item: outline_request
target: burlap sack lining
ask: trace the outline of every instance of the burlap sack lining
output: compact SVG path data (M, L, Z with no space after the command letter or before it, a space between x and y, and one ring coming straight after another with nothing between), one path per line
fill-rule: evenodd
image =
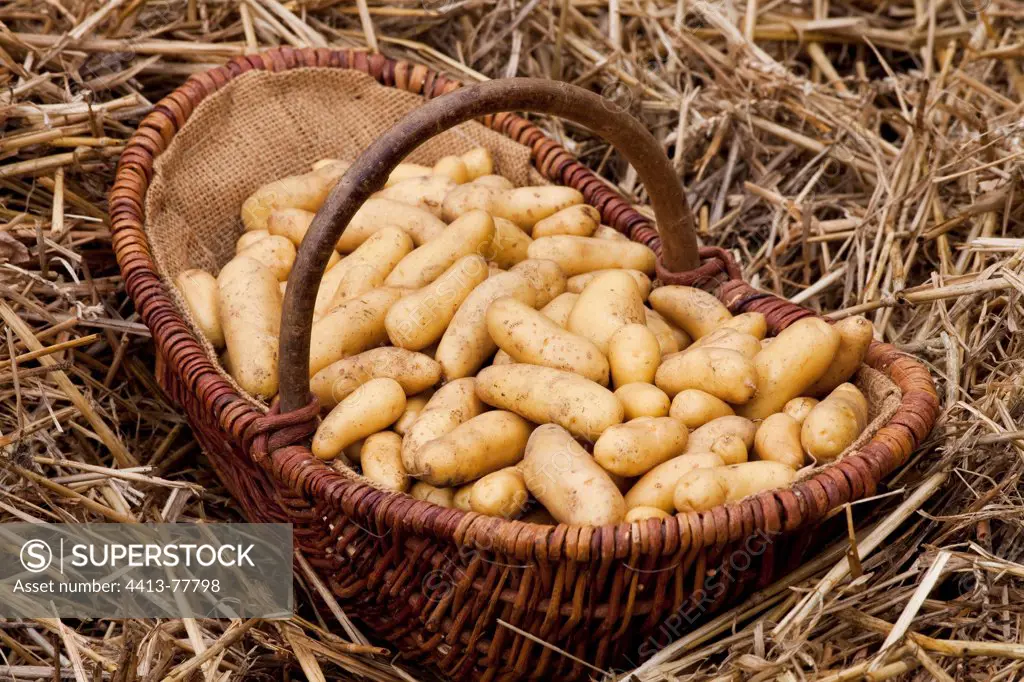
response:
M235 241L244 231L239 215L242 203L257 187L284 176L307 172L313 162L325 158L353 160L376 138L424 101L419 95L381 85L364 73L342 69L304 68L282 72L250 71L203 100L154 165L154 178L146 194L145 227L156 266L174 300L221 374L257 407L266 410L266 405L245 393L221 367L214 349L207 343L188 311L173 280L184 270L198 267L214 274L234 255ZM462 153L480 145L486 147L494 155L496 171L519 185L548 184L530 162L530 149L478 123L469 121L423 143L406 160L429 165L444 155Z

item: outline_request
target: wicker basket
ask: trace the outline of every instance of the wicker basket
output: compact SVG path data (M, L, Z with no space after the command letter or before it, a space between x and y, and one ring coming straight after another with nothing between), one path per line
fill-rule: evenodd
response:
M325 266L327 250L359 204L428 131L444 129L471 117L530 149L536 169L549 181L572 186L601 211L605 223L660 252L659 277L663 282L696 285L712 290L735 312L764 312L772 334L812 312L747 286L727 253L719 249L701 248L698 268L690 217L679 184L660 151L649 154L654 139L614 116L569 110L581 102L557 95L563 88L489 85L466 88L424 67L361 52L283 48L233 61L192 78L161 101L143 121L122 155L110 202L116 252L127 289L157 343L159 381L182 406L213 465L250 520L293 522L296 543L348 612L410 657L427 660L448 677L459 679L582 678L600 669L629 667L687 630L699 616L710 614L794 568L834 507L873 494L880 480L902 464L932 428L939 406L932 379L922 364L885 344L873 343L859 381L886 385L889 403L873 398L873 431L834 464L816 470L789 489L770 492L705 512L605 527L539 526L462 512L380 490L354 474L338 472L315 459L306 446L320 409L309 397L307 365L312 292ZM268 410L241 393L211 359L211 350L195 333L158 269L144 226L146 194L154 180L154 165L201 102L249 70L284 71L298 67L357 70L388 86L423 96L429 102L389 132L388 144L375 142L339 185L315 221L290 278L282 328L281 405ZM620 147L645 182L665 237L664 245L650 222L539 129L504 108L538 110L581 121ZM519 633L520 629L572 655L566 656ZM454 91L441 107L428 100Z

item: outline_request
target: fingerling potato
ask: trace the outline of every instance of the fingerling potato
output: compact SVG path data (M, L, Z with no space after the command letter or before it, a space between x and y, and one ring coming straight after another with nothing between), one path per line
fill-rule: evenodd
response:
M386 489L399 492L405 492L409 488L410 478L405 470L401 457L402 437L395 433L390 431L383 431L366 437L360 452L360 465L364 476Z
M678 481L674 494L674 505L678 512L706 511L716 506L730 502L734 502L766 490L787 487L796 479L796 472L787 465L768 461L756 461L732 465L695 470L687 473Z
M626 508L651 507L670 513L675 512L673 497L676 485L680 478L693 469L722 466L724 463L721 457L713 453L703 452L682 454L666 461L650 470L629 489L625 496Z
M659 464L681 454L685 449L688 433L686 427L680 422L670 417L651 418L643 417L626 423L611 426L603 432L594 445L594 459L605 470L617 475L627 477L641 476Z
M713 331L732 319L732 314L714 295L693 287L671 285L658 288L651 292L648 300L651 307L670 322L679 327L692 339L697 340Z
M371 380L358 388L331 410L318 427L314 435L311 449L315 456L323 460L335 459L348 445L385 429L400 417L405 408L406 400L405 392L396 380L385 378Z
M217 280L209 273L200 269L190 269L181 272L176 279L176 283L192 317L200 331L215 349L223 348L226 343L220 317L219 292Z
M414 466L410 469L416 477L436 486L458 486L519 462L522 458L533 425L518 415L507 411L495 410L480 414L460 424L450 432L424 444L413 453Z
M608 269L621 269L638 270L647 275L654 275L656 256L650 248L637 242L620 242L589 237L566 235L558 235L536 238L530 245L528 251L530 258L551 260L557 263L565 274L570 277L597 270Z
M795 419L783 413L776 413L764 419L758 427L754 442L754 451L759 460L777 462L795 469L802 468L804 461L804 453L801 443L801 426Z
M697 389L687 389L678 393L672 400L669 415L679 420L689 429L696 429L719 417L734 415L733 409L724 401L704 391Z

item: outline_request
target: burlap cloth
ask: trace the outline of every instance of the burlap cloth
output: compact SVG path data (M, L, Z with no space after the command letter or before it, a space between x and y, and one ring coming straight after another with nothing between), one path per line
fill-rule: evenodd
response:
M240 205L259 186L284 176L307 172L315 161L325 158L354 160L373 140L424 101L417 95L381 85L364 73L342 69L304 68L283 72L253 71L242 75L202 101L155 164L153 180L146 196L146 228L156 265L197 337L206 340L193 322L173 281L183 269L201 268L215 274L234 255L235 243L244 230L240 217ZM430 165L442 156L484 146L492 152L498 172L519 185L548 184L530 163L530 149L475 122L469 122L435 136L412 153L407 160ZM863 366L855 381L871 403L870 425L850 450L863 444L896 413L900 393L894 384L881 373ZM208 354L220 368L214 348L206 343ZM264 410L264 403L252 401Z

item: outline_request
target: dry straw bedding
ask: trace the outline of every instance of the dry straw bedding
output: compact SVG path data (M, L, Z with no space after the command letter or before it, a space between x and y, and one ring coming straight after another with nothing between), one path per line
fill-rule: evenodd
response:
M369 46L442 69L466 81L510 75L556 76L592 88L630 108L655 132L684 178L705 242L733 249L751 283L837 316L867 313L880 337L931 364L947 408L931 439L876 500L850 508L861 559L848 560L842 542L751 603L687 636L638 673L640 679L870 679L1011 680L1021 677L1022 527L1021 323L1024 126L1024 5L1009 0L667 2L552 0L517 2L418 0L403 3L164 0L13 0L0 7L0 456L0 520L236 520L234 507L212 475L180 415L155 386L148 334L125 297L110 247L104 197L119 150L149 106L191 73L273 44ZM283 667L315 679L428 677L414 667L400 673L370 647L357 627L327 610L284 623L196 621L0 622L3 673L19 679L48 678L57 672L84 680L102 669L110 678L281 677ZM541 121L544 128L639 204L646 199L635 177L603 143L562 122ZM326 590L299 564L300 595Z

